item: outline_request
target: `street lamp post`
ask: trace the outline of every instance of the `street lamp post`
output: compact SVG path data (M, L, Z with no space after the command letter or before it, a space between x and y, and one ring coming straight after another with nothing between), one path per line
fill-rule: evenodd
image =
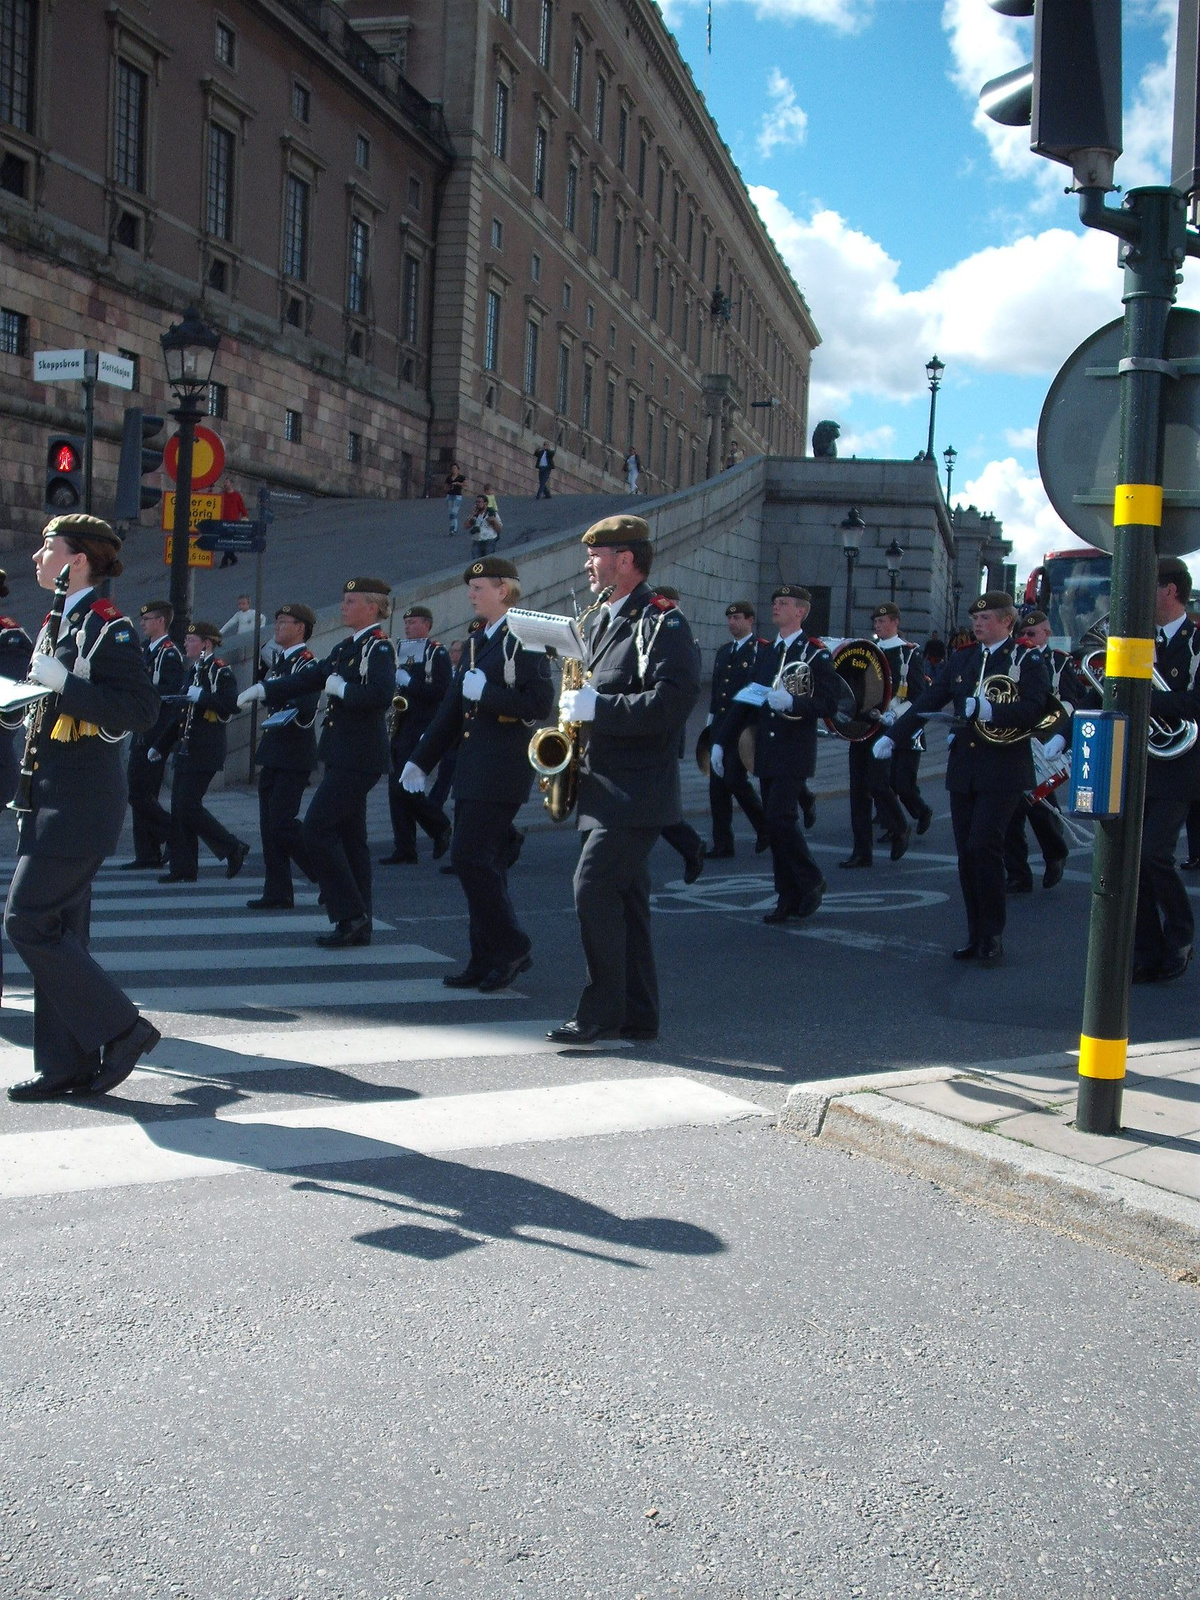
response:
M203 322L196 306L188 306L181 322L173 325L161 337L169 384L179 406L169 414L180 424L169 597L174 613L171 636L182 645L190 619L189 568L193 450L196 426L204 413L199 398L208 391L220 336Z
M862 536L865 532L865 525L857 508L853 506L840 525L847 566L843 637L850 638L852 630L853 587L853 570L861 545Z
M936 400L944 366L935 353L925 367L931 396L929 418L928 438L925 458L932 461L934 457L934 447Z
M890 595L891 603L895 603L899 570L905 552L894 536L884 553L889 577Z
M953 446L947 446L943 453L946 470L946 501L948 508L951 503L951 487L953 473L957 458L957 452Z

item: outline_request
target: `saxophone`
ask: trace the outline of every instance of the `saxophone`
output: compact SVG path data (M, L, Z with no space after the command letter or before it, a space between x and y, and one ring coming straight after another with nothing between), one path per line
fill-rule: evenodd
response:
M539 778L538 787L544 798L543 803L553 822L565 821L577 805L581 724L565 721L560 710L558 724L536 730L528 746L528 760ZM562 663L560 693L581 688L584 683L583 662L573 657L566 657ZM606 602L612 590L605 590L576 620L580 625Z
M54 693L40 697L30 709L26 718L26 740L15 793L7 808L20 816L33 813L33 777L37 769L43 735L49 717L49 726L53 729L60 697ZM54 655L70 582L71 569L69 564L64 566L55 582L53 604L39 643L39 654ZM31 677L26 682L36 682Z

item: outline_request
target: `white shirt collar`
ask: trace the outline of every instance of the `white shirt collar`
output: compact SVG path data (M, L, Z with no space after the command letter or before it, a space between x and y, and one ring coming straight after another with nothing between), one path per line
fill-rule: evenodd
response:
M84 599L92 593L95 585L88 585L68 597L59 626L55 643L61 640L67 629L68 617Z
M789 649L795 641L803 637L802 630L797 630L786 637L780 633L777 638L776 645L782 643L785 649Z
M354 641L357 641L365 635L373 631L379 624L372 624L357 631L353 636Z
M158 638L148 642L152 654L164 645L170 642L170 637L168 633L165 633Z
M281 652L280 659L288 659L297 652L305 648L305 642L301 641L295 645L287 648Z
M899 634L898 634L887 639L877 639L876 642L879 648L885 650L902 648L904 641Z
M1187 619L1187 612L1168 623L1160 625L1158 632L1168 641L1172 639Z
M631 592L616 600L611 600L605 604L604 609L608 616L611 624L621 612L630 597Z
M494 622L486 626L484 630L485 636L490 639L494 636L497 631L506 621L506 615L503 615Z

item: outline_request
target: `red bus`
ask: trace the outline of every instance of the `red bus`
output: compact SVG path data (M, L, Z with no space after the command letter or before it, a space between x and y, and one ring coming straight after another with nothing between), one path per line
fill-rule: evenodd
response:
M1078 546L1071 549L1048 553L1042 564L1031 572L1026 585L1024 598L1026 606L1035 606L1046 613L1051 627L1051 644L1067 652L1075 649L1089 629L1108 613L1110 603L1111 555L1093 547Z

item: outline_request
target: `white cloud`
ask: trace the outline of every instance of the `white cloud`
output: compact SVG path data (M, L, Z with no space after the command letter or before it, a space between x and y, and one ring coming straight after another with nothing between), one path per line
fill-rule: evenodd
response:
M1011 449L1023 451L1031 451L1036 448L1037 432L1036 426L1017 429L1007 428L1004 433L1005 439Z
M896 440L896 429L888 424L884 424L860 431L850 430L842 433L837 442L838 455L842 458L858 457L870 459L890 458L894 455Z
M868 24L875 0L750 0L755 16L760 20L776 20L785 22L808 21L843 34L858 33ZM681 18L686 5L706 5L708 0L660 0L660 8L668 27L674 27ZM719 16L714 25L714 36L722 31L723 23ZM718 0L717 11L723 10L727 0Z
M762 115L757 141L758 151L763 158L769 158L778 146L799 146L806 138L808 118L804 110L797 105L794 85L774 66L769 77L767 91L771 106Z
M1060 519L1049 504L1039 476L1030 472L1011 456L989 462L978 476L965 482L960 493L956 488L954 499L992 513L1003 524L1003 536L1014 544L1012 558L1022 580L1048 551L1082 544Z

